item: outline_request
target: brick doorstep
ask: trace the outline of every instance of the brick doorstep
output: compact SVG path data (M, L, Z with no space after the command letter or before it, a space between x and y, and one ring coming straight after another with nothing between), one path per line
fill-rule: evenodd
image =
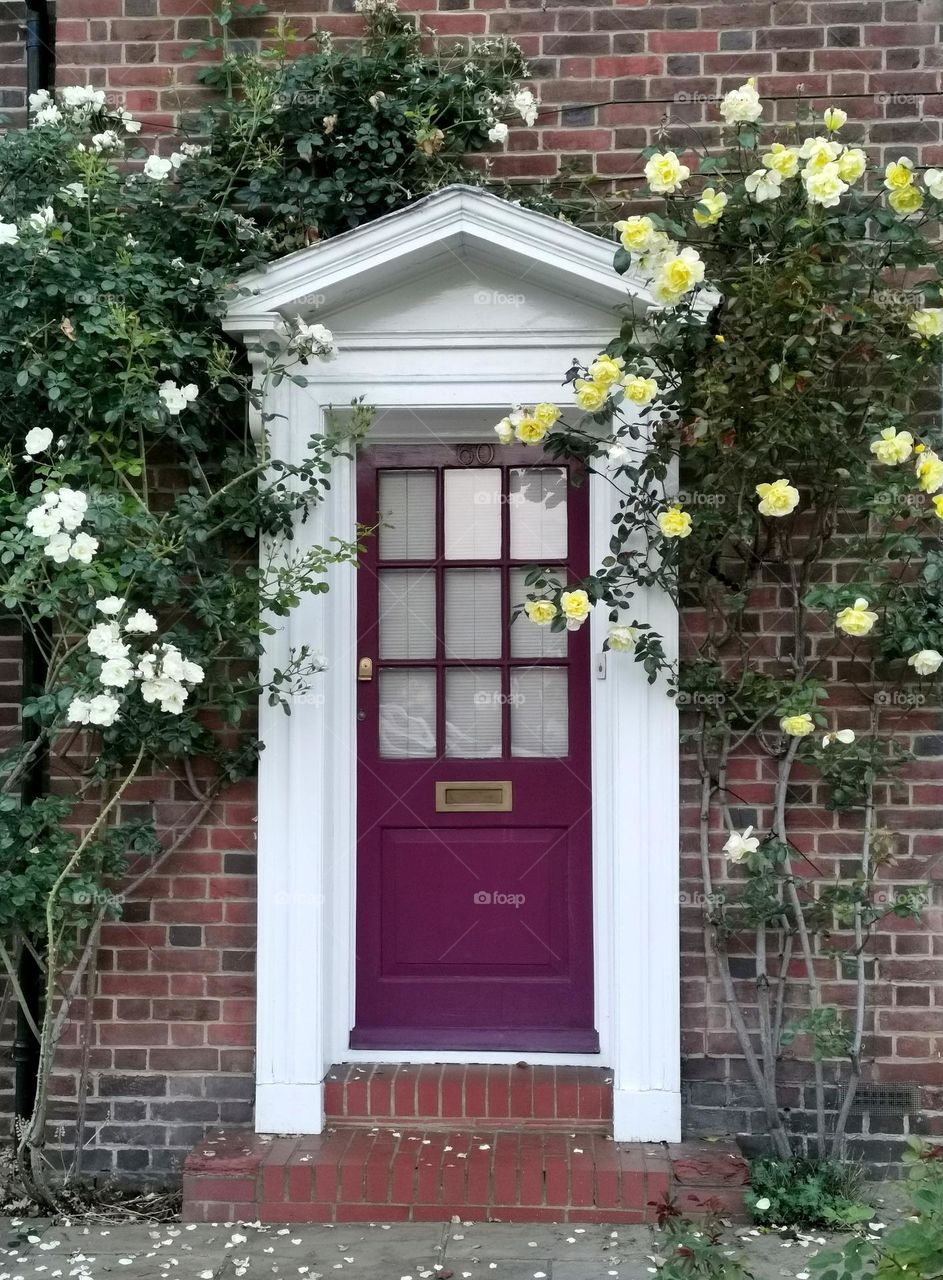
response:
M684 1213L696 1215L711 1206L735 1217L741 1214L746 1165L734 1150L712 1144L694 1152L689 1143L675 1153L665 1144L620 1144L596 1132L509 1129L485 1131L408 1128L387 1124L383 1126L331 1128L316 1136L279 1138L231 1131L209 1139L191 1152L185 1165L183 1214L186 1221L255 1220L270 1222L447 1221L455 1215L464 1219L527 1222L637 1223L652 1220L655 1204L670 1193ZM696 1184L681 1182L674 1169L689 1177L692 1164L696 1164Z

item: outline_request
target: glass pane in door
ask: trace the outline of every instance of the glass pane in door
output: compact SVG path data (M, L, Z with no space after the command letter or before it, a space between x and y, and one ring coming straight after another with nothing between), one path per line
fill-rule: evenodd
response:
M398 670L382 670L379 675L379 741L381 757L389 759L433 758L436 754L436 674L434 669L420 669Z
M565 469L553 467L530 467L511 469L509 490L511 558L545 564L549 559L564 559L567 555L567 481Z
M501 497L501 468L470 468L466 470L450 469L444 471L444 512L445 558L451 560L498 560L501 555Z
M436 658L436 644L435 575L433 571L418 569L381 570L379 574L379 651L381 659L419 659Z
M564 667L515 668L511 675L511 752L514 757L542 758L566 756L568 751L568 720L567 673Z
M502 655L502 636L504 628L501 594L501 574L499 569L451 569L445 573L445 636L446 658L500 659Z
M381 470L378 475L380 528L379 533L379 549L381 560L426 560L434 558L436 553L436 473L431 470Z
M501 674L499 669L485 668L454 668L446 671L446 755L450 757L473 758L499 758L502 753L502 715Z

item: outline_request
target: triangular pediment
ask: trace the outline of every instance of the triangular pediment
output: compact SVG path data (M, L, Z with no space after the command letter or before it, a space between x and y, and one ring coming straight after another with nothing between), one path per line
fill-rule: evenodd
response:
M240 335L267 330L287 315L323 320L341 313L350 321L343 327L364 328L365 309L372 300L389 300L402 288L417 297L417 282L428 281L427 304L451 291L474 298L475 290L495 296L499 306L543 308L549 325L556 323L550 299L565 299L578 320L631 304L643 311L653 304L646 280L631 275L619 276L613 269L614 242L546 215L524 208L475 186L452 186L356 229L284 257L242 278L243 294L230 308L225 328ZM472 310L467 316L469 325L494 326L495 316ZM421 321L414 317L416 331L437 326L434 304ZM514 302L526 280L526 303ZM523 310L516 320L527 323Z

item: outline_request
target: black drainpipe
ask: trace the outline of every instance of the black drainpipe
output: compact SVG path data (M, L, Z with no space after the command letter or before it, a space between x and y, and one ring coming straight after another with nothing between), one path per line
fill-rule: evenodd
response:
M52 28L47 0L26 0L27 16L25 27L25 36L27 96L43 89L50 89L53 81L54 51Z
M54 50L49 8L46 0L26 0L27 14L25 37L27 95L53 87ZM19 1118L31 1117L36 1095L40 1045L21 1006L18 1001L13 1051L14 1071L14 1113ZM22 684L24 696L34 696L43 690L47 672L46 654L31 630L24 628L22 636ZM18 963L18 979L23 996L35 1025L39 1025L42 1014L42 973L32 952L23 946ZM39 752L25 775L21 791L21 800L24 807L48 792L49 754L44 750ZM22 733L24 743L34 739L37 732L34 719L23 722Z
M36 1095L40 1046L22 1006L18 1000L13 1055L15 1072L14 1085L14 1112L17 1117L28 1119L32 1113ZM48 669L45 651L31 630L24 628L22 636L22 688L24 697L37 696L43 692ZM18 978L23 997L35 1025L39 1025L42 1014L42 973L33 952L25 946L21 950L18 965ZM42 749L36 755L25 774L21 790L21 801L24 807L48 792L49 776L48 750ZM35 740L39 729L34 718L23 721L21 733L24 744Z

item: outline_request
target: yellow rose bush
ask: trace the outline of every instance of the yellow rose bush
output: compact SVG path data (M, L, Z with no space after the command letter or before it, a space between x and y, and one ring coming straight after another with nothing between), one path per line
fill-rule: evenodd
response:
M926 405L938 387L943 348L943 253L929 232L943 217L943 173L897 157L877 169L859 144L857 126L835 105L795 125L766 123L757 85L748 81L721 102L723 153L695 154L677 135L644 155L643 212L628 207L616 225L615 269L630 283L623 328L599 356L566 372L564 410L539 443L549 457L582 465L617 493L608 557L583 582L559 582L538 568L529 577L527 614L559 630L579 624L590 609L608 614L604 645L618 662L634 662L677 697L703 797L701 843L710 958L741 1017L743 1054L779 1155L790 1150L778 1098L778 1063L791 1037L803 1045L818 1092L816 1145L821 1154L840 1155L849 1110L828 1117L822 1063L829 1058L852 1100L861 1070L865 997L845 1009L830 1006L813 960L820 946L839 951L863 993L865 941L883 914L916 910L890 905L876 890L882 859L877 800L903 762L907 715L939 694L943 681L943 432ZM800 776L817 804L850 814L860 827L860 850L827 885L813 886L791 840ZM771 759L755 776L771 778L745 848L732 812L746 803L727 781L731 754L748 750ZM684 604L685 644L679 664L646 621L645 593L654 587ZM756 936L753 997L743 1006L726 957L732 936ZM716 863L733 844L744 856L724 860L749 887L725 884L721 901L711 892ZM800 1010L787 1027L776 1021L775 1000L785 987L786 1004ZM794 964L779 968L787 936Z

